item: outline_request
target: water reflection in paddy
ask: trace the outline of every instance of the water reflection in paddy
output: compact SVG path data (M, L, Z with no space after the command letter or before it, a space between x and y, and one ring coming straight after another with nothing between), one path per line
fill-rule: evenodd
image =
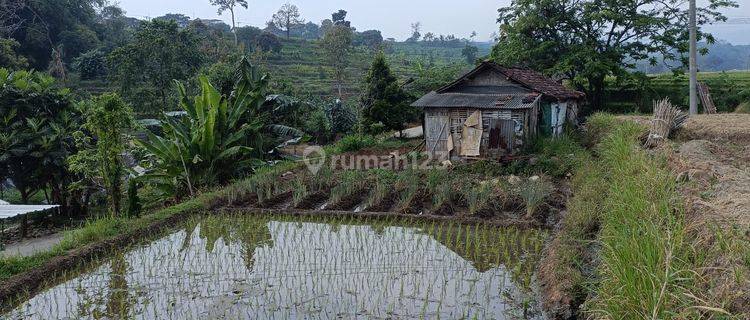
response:
M78 275L35 296L6 316L27 319L127 318L150 319L303 319L365 318L402 319L422 318L437 319L494 319L534 317L533 308L529 309L531 271L537 259L543 235L539 232L444 224L427 224L404 226L382 225L355 225L353 221L330 223L284 221L253 217L210 217L190 224L187 228L147 244L119 254L88 273Z

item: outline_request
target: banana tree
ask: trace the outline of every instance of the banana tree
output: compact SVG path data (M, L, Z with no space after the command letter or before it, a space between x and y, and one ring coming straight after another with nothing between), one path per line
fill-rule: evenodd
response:
M164 136L159 136L149 133L147 141L137 142L148 151L154 160L152 169L145 177L161 190L171 195L178 196L186 191L192 196L197 188L226 182L235 176L250 172L262 162L266 146L280 134L286 136L297 136L303 133L293 128L269 123L274 108L267 103L266 89L268 84L267 75L261 74L244 58L240 64L234 89L229 97L224 96L203 76L199 77L201 94L191 100L187 95L183 83L176 82L178 90L180 107L186 112L186 116L179 119L167 117L164 126Z

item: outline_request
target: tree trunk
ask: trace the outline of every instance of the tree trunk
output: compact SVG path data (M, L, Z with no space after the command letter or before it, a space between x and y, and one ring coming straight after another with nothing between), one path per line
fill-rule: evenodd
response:
M598 76L596 77L590 78L589 89L589 99L590 105L588 114L597 111L603 110L604 104L604 98L605 76Z
M239 44L238 43L238 38L236 32L236 25L234 9L230 7L230 11L232 19L232 31L234 38L235 45Z

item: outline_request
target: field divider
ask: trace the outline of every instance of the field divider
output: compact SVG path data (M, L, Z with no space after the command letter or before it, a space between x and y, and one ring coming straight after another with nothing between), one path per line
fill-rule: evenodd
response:
M490 219L473 216L452 216L425 214L418 215L393 212L359 212L340 210L313 210L291 209L276 209L244 207L227 207L219 209L220 213L233 215L252 214L288 216L313 217L349 217L367 219L379 219L394 218L440 222L452 221L467 225L485 225L495 227L513 227L525 229L537 228L538 229L546 229L545 225L535 220L517 219L513 218L505 219Z

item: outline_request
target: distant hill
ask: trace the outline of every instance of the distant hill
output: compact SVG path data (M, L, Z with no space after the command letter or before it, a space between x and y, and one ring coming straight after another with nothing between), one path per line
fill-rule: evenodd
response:
M708 48L708 55L698 55L698 66L701 71L710 72L745 70L750 70L750 45L735 45L725 42L718 42L711 45L699 44L699 48L705 47ZM646 61L638 62L637 70L647 73L652 74L670 72L669 67L662 64L661 63L655 66L650 66Z
M332 96L336 90L331 68L327 64L319 40L291 39L282 39L283 46L280 53L270 56L266 61L266 65L274 79L282 79L288 82L299 95ZM425 42L394 42L384 41L386 55L395 74L403 81L415 76L418 66L457 64L464 65L466 70L473 66L468 63L462 54L463 46L442 46ZM355 48L351 58L345 90L346 96L353 96L359 93L360 85L365 76L376 53L374 50L361 46ZM488 55L491 49L491 43L474 43L479 49L479 57Z

